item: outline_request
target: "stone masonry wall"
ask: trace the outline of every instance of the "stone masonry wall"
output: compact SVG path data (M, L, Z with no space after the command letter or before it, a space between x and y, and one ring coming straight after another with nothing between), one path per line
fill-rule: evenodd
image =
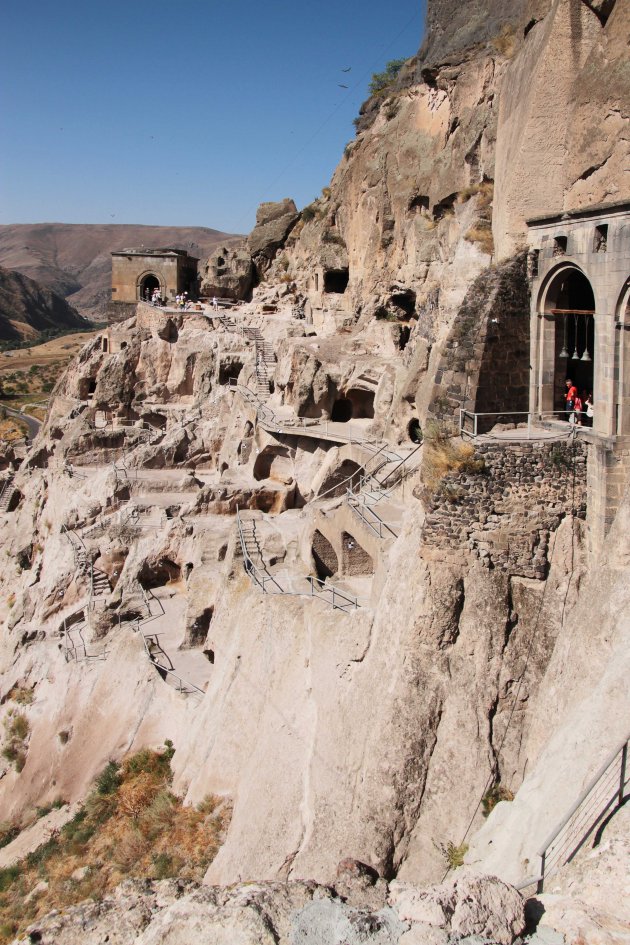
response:
M499 266L487 269L473 282L458 312L436 373L434 394L430 410L434 418L443 419L455 416L460 407L476 412L527 411L529 387L529 315L530 301L526 267L526 255L522 253ZM489 418L485 428L483 417L479 421L479 432L484 432L497 422L497 417Z
M542 579L546 578L549 535L573 509L584 519L586 512L586 447L580 441L555 443L481 444L476 447L476 459L484 459L485 471L481 473L458 472L447 475L430 501L423 529L423 546L448 551L457 550L479 558L487 568L501 568L513 575Z

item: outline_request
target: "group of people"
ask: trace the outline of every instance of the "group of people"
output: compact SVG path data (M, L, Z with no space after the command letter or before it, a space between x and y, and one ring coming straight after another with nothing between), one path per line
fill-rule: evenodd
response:
M154 306L162 306L166 305L166 300L162 298L159 288L156 287L151 294L150 288L145 289L144 297L146 302Z
M565 397L567 417L570 423L581 426L583 425L592 426L594 414L593 401L592 393L585 391L580 395L577 388L571 379L567 379Z

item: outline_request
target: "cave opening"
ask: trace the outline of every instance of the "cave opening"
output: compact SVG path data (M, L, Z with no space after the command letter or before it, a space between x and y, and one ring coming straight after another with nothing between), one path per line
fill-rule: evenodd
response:
M359 388L353 388L347 391L346 396L351 406L351 415L348 419L354 418L361 419L374 419L374 408L375 392Z
M350 421L353 415L353 409L352 402L347 398L340 398L334 402L331 413L331 421L343 423Z
M324 271L324 292L335 294L344 294L349 284L349 268L340 268L338 269L330 269Z

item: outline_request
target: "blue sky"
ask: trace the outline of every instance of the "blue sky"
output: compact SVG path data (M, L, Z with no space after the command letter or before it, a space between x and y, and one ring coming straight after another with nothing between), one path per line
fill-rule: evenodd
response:
M82 0L13 0L2 13L3 49L0 66L0 223L22 222L121 223L209 226L232 232L246 232L252 227L258 202L292 196L300 207L311 201L328 182L347 142L355 136L352 121L367 93L369 77L389 60L413 55L421 45L425 0L268 0L264 3L247 0Z

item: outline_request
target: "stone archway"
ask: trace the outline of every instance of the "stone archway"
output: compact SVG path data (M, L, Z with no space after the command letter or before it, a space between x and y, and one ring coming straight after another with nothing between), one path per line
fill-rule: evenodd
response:
M626 281L618 302L615 315L615 366L614 370L615 382L615 423L613 432L619 435L630 435L630 276Z
M159 290L161 296L163 294L159 278L154 273L150 272L142 275L139 280L137 288L138 294L138 298L141 300L147 301L151 299L155 289Z
M539 385L540 389L539 408L544 411L564 411L566 382L569 378L581 393L593 393L595 370L595 296L590 281L582 270L573 264L560 266L551 273L542 288L539 297L538 310L542 323L540 340Z
M346 532L342 532L342 573L347 576L370 575L374 573L374 564L371 557L359 543L354 536Z
M339 567L337 555L332 545L319 530L315 530L312 541L312 554L316 572L319 579L324 580L337 574Z

